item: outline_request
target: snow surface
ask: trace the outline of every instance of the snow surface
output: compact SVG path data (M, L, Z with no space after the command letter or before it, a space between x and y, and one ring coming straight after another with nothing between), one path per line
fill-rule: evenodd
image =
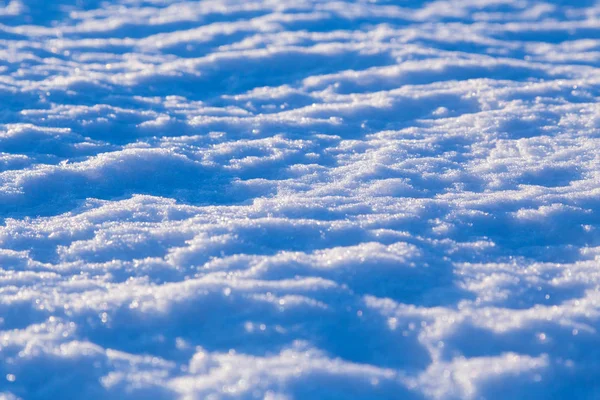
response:
M14 0L0 2L0 394L7 399L228 399L470 399L600 398L600 3L594 0L439 0L435 1L203 0Z

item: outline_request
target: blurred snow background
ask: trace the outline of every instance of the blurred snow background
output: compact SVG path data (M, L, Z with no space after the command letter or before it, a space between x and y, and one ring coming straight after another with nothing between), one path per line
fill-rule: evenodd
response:
M0 0L0 394L5 399L231 399L469 399L600 398L600 385L600 3L593 0L440 0L434 1L184 0Z

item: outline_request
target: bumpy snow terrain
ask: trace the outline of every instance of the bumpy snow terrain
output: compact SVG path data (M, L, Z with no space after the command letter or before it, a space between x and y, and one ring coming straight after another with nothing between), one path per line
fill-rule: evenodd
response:
M0 395L7 399L487 399L600 399L600 3L594 0L439 0L435 1L217 0L16 0L0 2Z

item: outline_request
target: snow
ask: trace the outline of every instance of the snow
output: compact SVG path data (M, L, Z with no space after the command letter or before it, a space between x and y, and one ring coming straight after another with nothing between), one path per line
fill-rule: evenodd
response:
M595 0L433 0L429 1L215 0L5 0L0 5L0 399L253 399L508 399L557 398L591 399L600 397L600 267L600 3Z

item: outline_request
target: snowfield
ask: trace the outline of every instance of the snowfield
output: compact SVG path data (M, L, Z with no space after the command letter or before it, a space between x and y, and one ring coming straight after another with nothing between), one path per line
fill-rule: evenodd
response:
M327 0L0 0L0 399L599 399L600 393L600 2L593 0L435 0L431 1Z

